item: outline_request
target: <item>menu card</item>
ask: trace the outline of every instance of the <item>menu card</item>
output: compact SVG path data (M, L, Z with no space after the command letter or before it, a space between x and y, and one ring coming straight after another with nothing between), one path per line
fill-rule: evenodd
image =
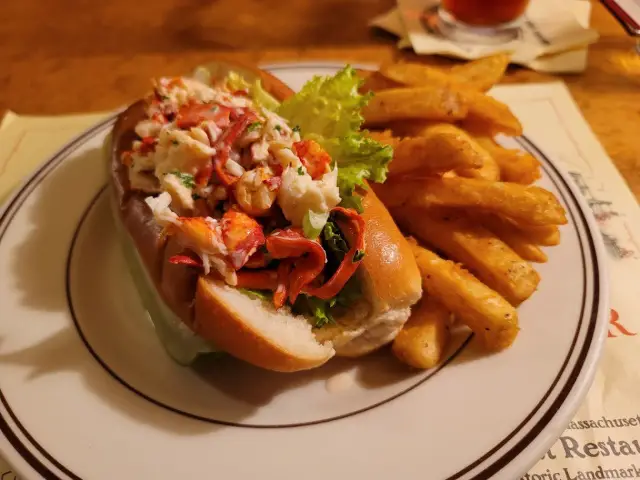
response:
M526 480L576 480L634 478L640 477L640 350L640 212L635 198L583 118L564 84L558 83L497 87L491 92L510 106L523 123L526 135L552 159L567 170L591 206L607 248L611 281L611 310L609 332L601 362L589 394L567 429L536 466L522 478ZM104 114L64 117L26 117L7 114L0 128L0 202L33 169L76 133L98 121ZM17 479L8 464L0 459L0 480L13 480Z

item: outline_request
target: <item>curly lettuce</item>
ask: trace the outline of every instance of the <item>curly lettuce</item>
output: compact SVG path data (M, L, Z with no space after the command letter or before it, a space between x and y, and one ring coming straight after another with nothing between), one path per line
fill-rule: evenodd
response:
M365 179L381 183L386 180L388 165L394 153L391 147L380 143L367 136L367 132L361 130L364 119L361 113L362 108L366 106L373 94L361 94L358 90L362 81L351 66L347 66L333 76L314 76L312 80L308 81L299 92L282 103L277 110L278 114L288 120L290 124L298 126L304 138L313 139L322 145L338 166L338 184L342 200L342 206L354 208L362 212L361 200L357 192L358 187L366 188Z
M227 83L231 89L240 90L247 90L252 100L257 104L268 110L276 110L280 103L264 89L259 78L257 78L251 84L236 72L229 72L226 79Z

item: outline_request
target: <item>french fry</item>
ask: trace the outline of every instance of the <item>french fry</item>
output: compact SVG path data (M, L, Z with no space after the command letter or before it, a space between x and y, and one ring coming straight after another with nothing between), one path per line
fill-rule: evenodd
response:
M558 227L554 225L540 226L524 225L506 217L505 221L509 221L514 226L526 237L535 244L543 246L554 246L560 244L561 235Z
M415 368L424 369L432 368L440 362L450 338L450 312L432 296L424 296L417 305L413 307L411 315L409 319L397 335L392 344L392 350L395 356L403 362Z
M415 187L419 185L419 183L415 181L406 182L403 178L394 178L390 177L383 183L379 183L371 182L369 185L384 205L388 208L398 207L403 205L408 202L409 197L415 193ZM407 183L410 183L409 187L407 189Z
M464 118L468 112L468 108L461 94L446 88L436 87L421 87L419 88L394 88L378 92L363 109L362 113L367 127L386 124L397 120L410 119L441 120L450 122Z
M395 122L389 126L395 135L418 137L436 138L440 141L430 146L433 155L441 155L445 157L464 157L474 165L457 167L451 166L461 177L476 178L495 181L500 180L500 168L486 149L482 145L463 130L453 125L438 122L420 121L406 121L404 122ZM378 137L381 142L382 137ZM394 168L392 163L390 168Z
M355 71L357 76L364 81L365 81L372 75L377 71L374 70L362 69L356 68Z
M502 297L454 262L443 259L429 250L419 246L413 240L411 244L423 282L423 286L429 294L435 297L442 305L453 313L475 333L484 347L491 351L498 351L509 347L518 335L519 331L517 310Z
M499 166L501 174L501 180L509 182L519 183L529 185L541 178L541 170L539 161L533 156L527 152L522 151L518 149L507 149L499 145L491 137L476 137L477 142L490 154Z
M447 212L402 207L392 210L392 215L400 227L414 236L421 242L443 253L449 258L462 264L486 285L500 294L515 307L530 297L535 291L541 278L528 262L524 260L504 242L489 230L476 223L463 213Z
M404 137L413 137L424 136L429 131L431 127L439 125L450 125L437 120L417 120L402 120L390 123L386 126L392 131L395 136ZM460 129L460 131L467 135L467 133Z
M479 216L478 220L481 224L496 235L524 260L539 263L545 263L548 259L547 255L523 232L509 222L496 216L489 214Z
M478 149L484 153L483 158L483 165L479 168L461 168L454 170L460 177L483 179L489 181L497 181L502 180L500 176L501 172L497 163L491 155L478 144Z
M426 86L430 85L453 86L459 86L483 92L487 91L501 80L507 69L510 59L509 54L501 53L451 67L449 70L413 62L389 64L380 68L380 73L389 79L403 85L412 86Z
M418 63L406 62L408 63L401 63L389 64L380 68L380 73L388 79L398 84L412 87L429 86L440 86L444 87L455 86L463 86L456 77L449 74L445 70L430 66Z
M357 71L358 75L364 80L359 89L360 93L376 92L387 89L400 87L401 85L384 76L378 71L371 72Z
M476 133L480 133L492 136L501 133L511 136L517 136L522 135L523 129L520 122L507 105L484 93L468 89L459 91L468 108L468 114L461 123L464 128Z
M380 68L379 74L389 81L412 88L405 90L416 90L420 87L432 90L440 89L445 91L458 92L468 105L468 114L464 120L463 124L472 126L474 130L491 134L502 133L513 136L522 135L522 126L517 118L505 104L483 93L500 80L509 62L509 57L505 55L496 55L490 58L480 60L476 63L453 67L448 71L417 63L402 63L388 64Z
M380 133L371 133L372 137L381 142L393 146L394 150L394 156L389 166L389 175L397 175L412 173L426 175L436 174L458 169L471 170L479 169L486 162L491 162L490 156L470 137L466 133L454 126L446 124L440 124L431 127L425 131L423 136L400 139L389 137L387 131Z
M500 53L451 67L449 72L457 82L464 84L475 90L486 92L495 85L500 82L505 73L510 61L510 55L505 53Z
M525 224L536 226L567 224L565 210L552 193L540 187L504 182L494 182L478 179L454 177L452 178L424 178L402 182L401 186L391 181L381 196L383 203L387 198L391 206L406 204L410 206L429 206L433 205L450 207L477 208L493 212ZM402 193L401 189L410 192L416 193Z
M394 149L400 141L401 139L394 135L391 129L386 129L384 130L372 130L367 133L373 139L383 144L392 146Z

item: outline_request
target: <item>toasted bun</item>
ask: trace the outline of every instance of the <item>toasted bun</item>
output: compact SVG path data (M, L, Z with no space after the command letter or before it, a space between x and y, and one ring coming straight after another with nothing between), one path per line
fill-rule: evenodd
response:
M422 297L421 277L412 251L407 241L396 225L388 211L373 191L369 188L364 195L363 200L364 211L362 215L366 225L365 239L366 253L357 273L362 285L364 296L369 304L369 313L363 318L341 319L339 330L332 335L337 355L352 357L365 355L393 340L411 314L410 307Z
M331 358L335 353L330 343L321 344L317 342L310 325L304 317L294 315L283 309L277 311L269 302L249 297L220 281L200 276L197 286L195 309L195 321L191 328L198 334L210 340L219 348L240 359L267 369L284 372L290 372L318 367Z
M365 240L366 244L366 254L359 269L366 294L371 300L375 312L385 312L391 309L407 308L416 303L421 297L422 293L420 272L409 244L396 225L389 212L373 191L369 188L363 198L364 211L362 215L366 224Z

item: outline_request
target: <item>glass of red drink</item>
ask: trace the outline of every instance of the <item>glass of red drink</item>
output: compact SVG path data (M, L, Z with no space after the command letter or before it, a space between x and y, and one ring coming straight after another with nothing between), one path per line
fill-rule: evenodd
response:
M518 36L520 22L529 4L529 0L442 0L438 12L438 24L444 34L456 40L477 43L503 43L514 39Z

